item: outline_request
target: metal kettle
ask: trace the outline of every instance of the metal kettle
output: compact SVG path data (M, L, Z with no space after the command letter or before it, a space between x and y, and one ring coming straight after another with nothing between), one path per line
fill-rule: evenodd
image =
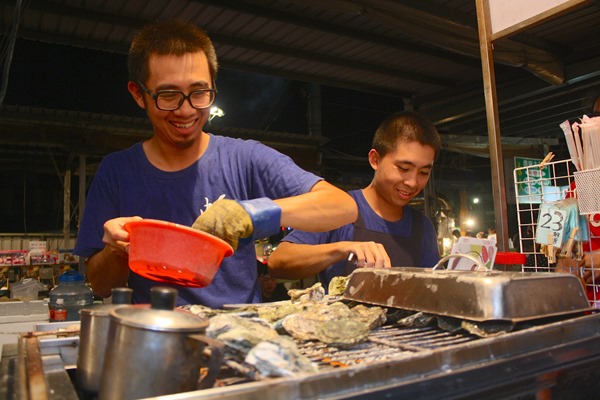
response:
M104 304L82 309L81 314L80 341L78 353L76 377L77 386L84 391L94 393L98 392L99 388L107 344L110 322L109 311L114 308L121 307L131 304L132 293L132 289L126 288L114 288L112 291L112 304Z
M111 321L99 393L99 400L132 399L159 396L195 390L212 386L218 373L223 360L224 347L222 343L203 335L209 324L208 320L187 312L174 310L177 293L175 289L164 287L153 287L151 291L151 305L138 305L116 308L109 312ZM207 367L207 374L203 379L199 380L201 367ZM203 354L206 346L211 347L210 358Z

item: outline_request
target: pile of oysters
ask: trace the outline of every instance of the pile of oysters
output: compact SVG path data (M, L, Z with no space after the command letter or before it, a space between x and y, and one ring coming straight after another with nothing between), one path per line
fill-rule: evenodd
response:
M227 355L236 360L243 359L245 363L254 366L262 376L292 376L299 373L317 373L318 367L299 351L295 341L318 341L337 348L350 348L366 341L371 330L383 325L386 321L386 309L378 306L368 307L361 304L352 307L339 301L334 301L331 295L327 295L319 282L306 290L289 290L290 301L273 303L251 304L230 309L218 310L196 305L183 306L179 308L209 319L210 323L205 334L225 343Z

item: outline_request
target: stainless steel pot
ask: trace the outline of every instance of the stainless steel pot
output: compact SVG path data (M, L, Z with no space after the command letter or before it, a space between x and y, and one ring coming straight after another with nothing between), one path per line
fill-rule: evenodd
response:
M131 304L132 290L128 288L116 288L112 290L112 304L104 304L82 309L81 315L80 339L77 363L76 381L79 388L85 391L95 393L99 391L101 375L105 356L106 346L110 323L109 310L126 305Z
M151 397L190 391L212 386L222 363L224 349L222 344L203 335L209 323L207 320L187 312L173 310L177 294L175 289L164 287L154 287L151 293L151 308L146 305L138 305L116 308L109 312L111 321L106 352L99 393L99 400L130 399ZM207 367L207 375L199 381L201 367ZM211 349L210 357L206 357L203 352L207 344Z

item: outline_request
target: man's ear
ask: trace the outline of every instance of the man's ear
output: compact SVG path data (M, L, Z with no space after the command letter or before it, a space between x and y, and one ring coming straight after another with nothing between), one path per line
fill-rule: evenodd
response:
M141 108L145 110L146 109L146 105L144 100L143 93L137 83L133 82L134 81L129 81L128 84L128 89L132 96L134 100L138 105Z
M371 149L368 154L368 157L369 163L373 169L373 170L377 170L380 162L380 156L376 149Z

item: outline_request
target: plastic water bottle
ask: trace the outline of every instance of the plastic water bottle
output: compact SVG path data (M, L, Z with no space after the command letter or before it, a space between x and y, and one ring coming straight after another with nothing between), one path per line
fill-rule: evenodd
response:
M53 288L49 293L50 302L49 307L54 310L58 304L58 299L63 299L63 305L67 312L66 321L76 321L80 320L80 310L93 304L93 291L85 283L85 277L74 270L69 270L58 277L58 285Z

